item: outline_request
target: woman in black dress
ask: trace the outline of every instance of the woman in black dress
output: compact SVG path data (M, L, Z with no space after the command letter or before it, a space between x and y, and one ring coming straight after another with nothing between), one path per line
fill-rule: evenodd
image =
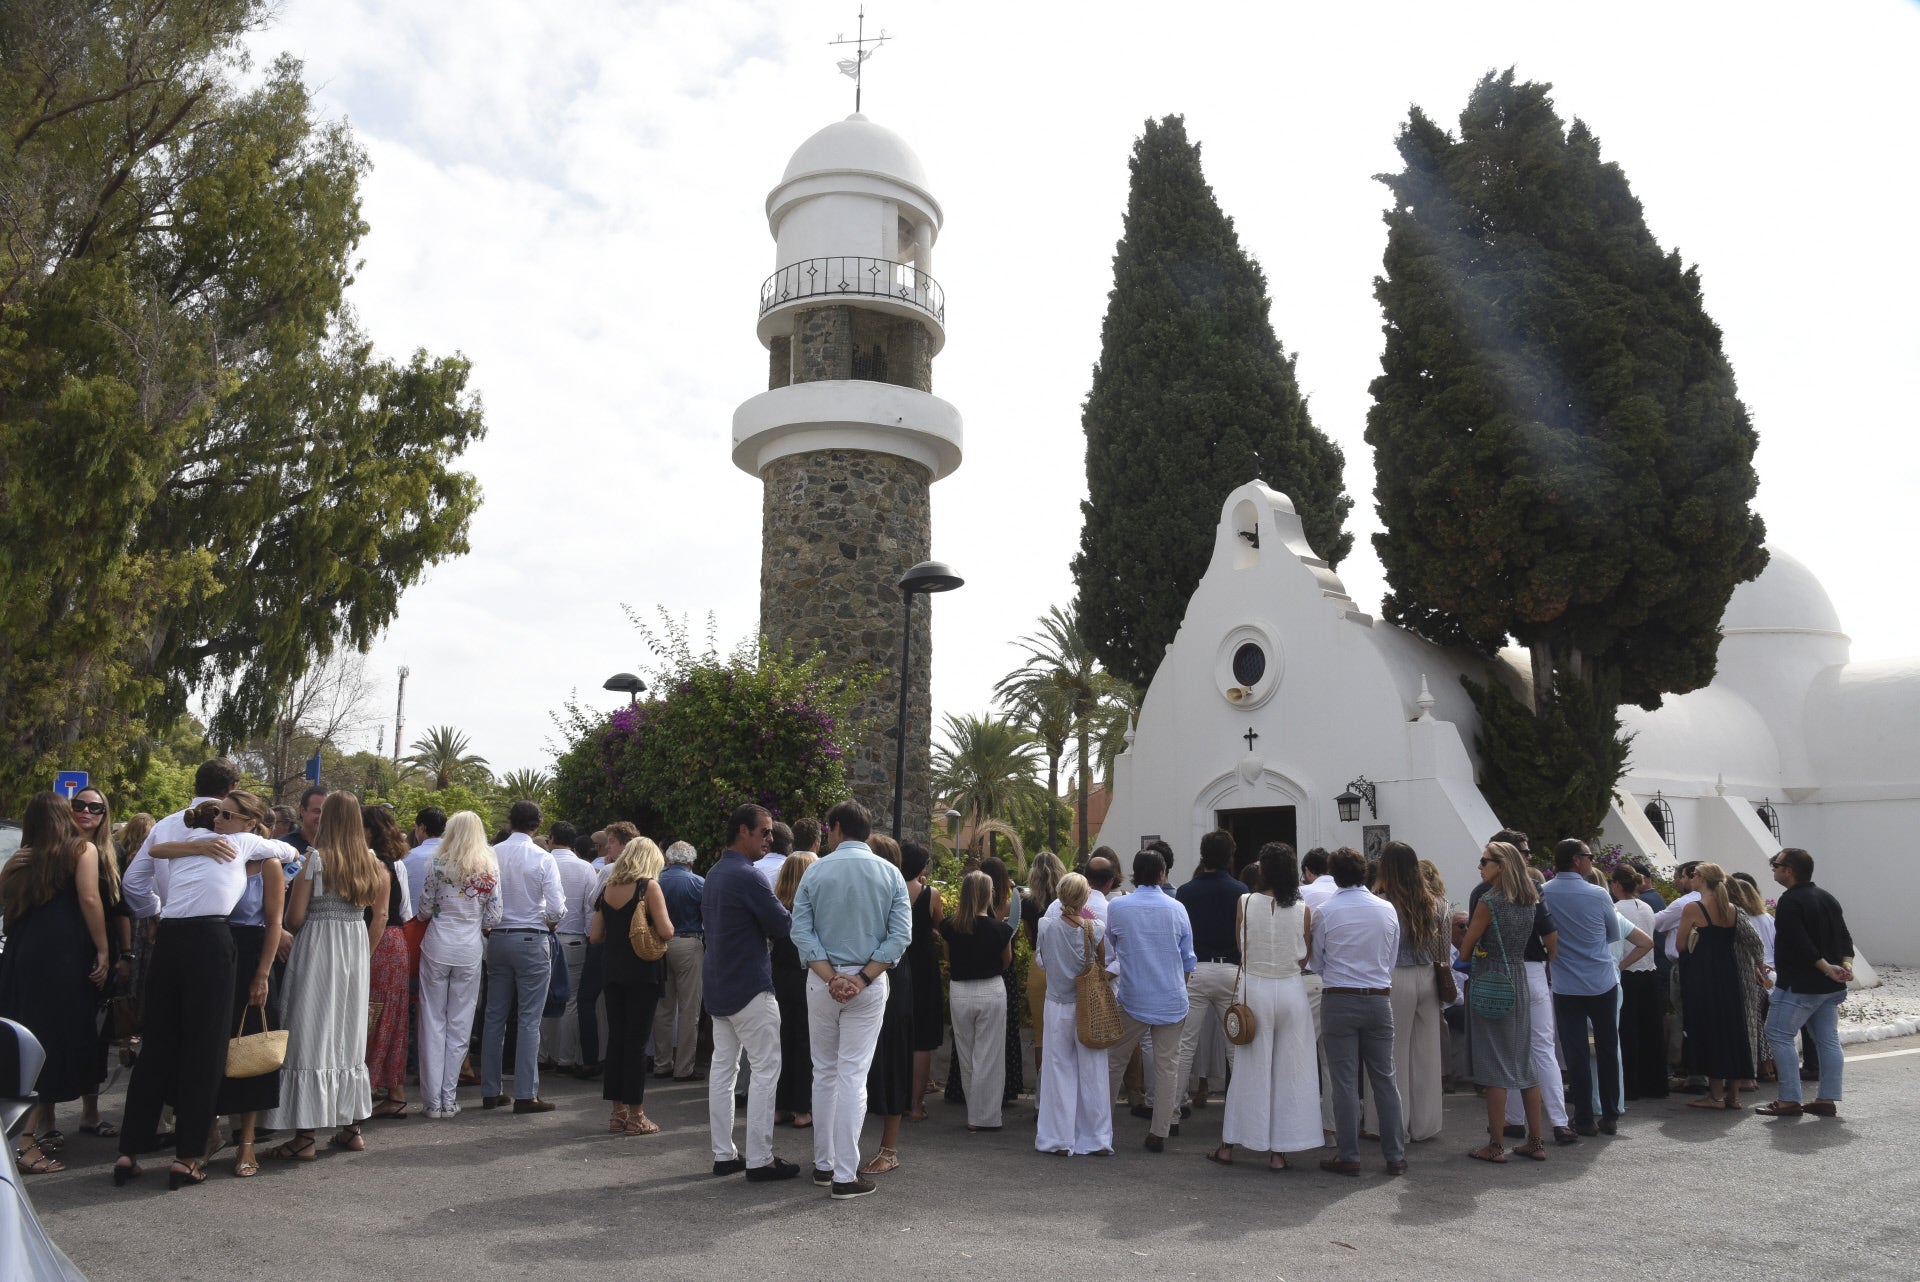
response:
M782 1068L776 1089L775 1120L788 1120L797 1130L812 1126L812 1069L809 1022L805 990L808 969L799 959L797 948L788 936L771 941L771 967L776 1001L779 1009ZM774 889L775 897L791 913L802 875L819 857L811 851L790 853L781 865Z
M913 990L913 1075L907 1119L926 1121L925 1097L930 1088L932 1058L945 1040L945 1003L940 965L939 924L946 914L939 890L927 880L932 855L924 846L907 842L902 851L902 873L906 878L912 909L912 936L906 954Z
M227 921L235 949L232 1036L283 1028L278 988L271 979L285 909L286 885L283 866L272 860L261 863L261 876L248 878L247 888ZM215 1116L228 1116L237 1151L232 1174L247 1179L259 1173L254 1147L257 1115L279 1107L281 1074L278 1070L247 1078L223 1077L215 1104ZM214 828L216 834L243 832L265 837L271 813L263 800L252 793L237 791L228 794Z
M96 1092L102 1079L96 1019L99 996L108 973L108 943L100 894L98 856L95 845L79 836L68 800L52 791L35 794L24 814L21 845L0 874L0 916L4 917L6 948L0 955L0 1015L26 1026L41 1043L46 1059L34 1088L40 1100L29 1117L27 1143L17 1150L18 1168L24 1174L52 1173L65 1168L52 1151L56 1142L41 1139L54 1129L54 1106Z
M77 791L70 802L78 835L96 846L102 906L109 951L108 979L101 992L102 1001L129 993L132 979L132 918L119 889L121 854L114 838L110 803L104 794L93 787ZM117 1126L101 1118L96 1092L83 1095L80 1132L111 1139L119 1134ZM110 1009L98 1025L102 1082L109 1071L115 1028ZM56 1129L51 1133L57 1145L62 1137Z
M643 837L631 841L609 870L607 882L595 908L589 930L589 943L602 946L602 975L610 1035L604 1058L603 1098L613 1104L608 1130L614 1134L653 1135L661 1129L643 1111L644 1090L649 1068L646 1048L665 979L662 959L642 960L633 950L629 939L635 911L648 911L653 929L664 943L674 935L663 893L654 879L639 875L642 867L660 868L664 858L651 840Z
M1688 1102L1690 1107L1739 1110L1739 1082L1754 1077L1755 1067L1746 1006L1746 988L1737 951L1737 916L1726 889L1724 872L1717 864L1701 863L1694 873L1701 900L1687 905L1678 924L1680 974L1683 997L1683 1066L1686 1073L1707 1077L1708 1095Z
M911 958L905 954L891 971L887 1003L867 1081L868 1113L882 1117L882 1142L875 1156L858 1169L861 1175L883 1174L900 1166L897 1150L901 1119L918 1102L912 1098L914 1031L913 1018L914 1000ZM898 869L902 866L902 848L891 838L877 833L868 838L869 849Z

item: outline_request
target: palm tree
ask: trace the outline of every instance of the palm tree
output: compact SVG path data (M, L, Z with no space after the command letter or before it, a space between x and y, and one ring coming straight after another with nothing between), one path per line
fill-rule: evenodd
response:
M991 852L997 834L985 825L1012 812L1019 803L1038 793L1036 746L1031 737L1011 721L1000 717L946 714L944 732L946 742L935 747L933 759L933 786L952 808L958 809L977 835L985 830Z
M500 780L500 789L510 800L525 799L543 801L548 797L551 787L551 779L547 772L531 768L508 771Z
M1032 736L1047 758L1046 787L1049 799L1058 797L1060 764L1075 733L1074 713L1071 695L1062 687L1049 681L1025 687L1018 693L1003 696L1013 719ZM1048 850L1059 848L1059 817L1055 806L1048 805Z
M1094 761L1104 787L1111 789L1114 761L1127 749L1126 736L1139 712L1143 698L1141 690L1122 681L1120 689L1104 702L1096 715L1093 736Z
M1126 688L1125 683L1103 670L1080 629L1076 606L1069 612L1054 606L1039 620L1041 632L1020 639L1017 643L1028 655L1025 665L1002 679L995 687L996 694L1019 703L1040 701L1049 687L1060 691L1071 710L1077 777L1078 854L1083 863L1089 847L1088 799L1093 763L1091 744L1101 706Z
M469 777L477 769L484 769L489 764L485 758L468 752L469 738L452 726L437 726L429 729L426 735L412 744L413 754L406 759L408 763L421 769L433 777L435 791L442 790Z

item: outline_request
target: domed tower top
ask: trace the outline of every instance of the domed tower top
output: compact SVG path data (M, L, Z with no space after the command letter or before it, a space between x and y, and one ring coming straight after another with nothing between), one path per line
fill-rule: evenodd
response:
M791 333L794 311L833 300L918 321L927 328L933 355L945 345L944 295L932 276L932 251L943 221L942 207L928 188L925 170L914 150L898 135L857 112L816 132L798 147L766 203L769 229L776 242L776 271L763 285L758 337L770 349L776 336Z

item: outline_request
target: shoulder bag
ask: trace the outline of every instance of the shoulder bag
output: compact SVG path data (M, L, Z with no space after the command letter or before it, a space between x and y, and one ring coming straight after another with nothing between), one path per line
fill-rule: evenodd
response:
M662 940L652 925L651 918L646 902L646 891L649 883L645 880L635 883L636 890L628 938L631 949L641 961L658 961L667 951L666 941Z
M1445 901L1436 901L1435 910L1438 916L1433 944L1433 969L1436 994L1442 1007L1450 1006L1458 1000L1459 993L1452 965L1446 958L1449 950L1449 941L1447 937L1447 923L1450 919Z
M264 1076L280 1069L284 1061L289 1036L287 1030L267 1030L264 1005L249 1005L243 1012L240 1035L229 1040L225 1074L228 1078L243 1079ZM260 1013L261 1032L246 1034L247 1015L256 1010Z
M1085 964L1076 978L1076 1032L1079 1042L1088 1049L1105 1050L1118 1043L1124 1035L1124 1021L1104 963L1104 947L1094 940L1090 922L1082 920Z
M1256 1032L1256 1022L1253 1012L1244 1001L1243 982L1247 939L1246 916L1252 895L1246 895L1240 900L1240 962L1236 969L1235 1000L1223 1012L1223 1030L1228 1041L1234 1045L1245 1045L1252 1041Z
M1510 964L1493 910L1489 907L1490 920L1489 929L1494 933L1501 956L1501 968L1472 974L1468 988L1468 1002L1475 1016L1490 1020L1499 1020L1510 1016L1517 1003L1517 992L1510 975Z

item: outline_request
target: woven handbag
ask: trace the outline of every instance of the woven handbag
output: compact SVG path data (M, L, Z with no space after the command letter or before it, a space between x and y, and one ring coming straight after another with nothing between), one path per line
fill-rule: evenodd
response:
M284 1063L289 1033L284 1030L267 1030L264 1005L249 1005L243 1013L240 1035L229 1040L225 1074L229 1078L242 1079L259 1077L278 1071ZM262 1032L246 1034L247 1013L259 1010Z
M1501 954L1501 968L1471 975L1468 986L1468 1002L1475 1016L1490 1020L1504 1019L1512 1013L1517 1003L1518 994L1510 976L1510 963L1496 922L1491 920L1490 908L1490 926Z
M1230 1044L1245 1045L1253 1040L1257 1027L1254 1014L1244 1000L1243 981L1246 950L1246 912L1251 895L1242 898L1240 909L1240 963L1236 970L1235 1001L1227 1006L1223 1014L1223 1031Z
M654 929L645 901L645 896L648 882L643 880L636 883L636 894L628 938L631 949L641 961L657 961L666 954L667 946Z
M1109 977L1105 970L1103 944L1094 941L1090 922L1083 921L1085 964L1076 978L1076 1035L1081 1044L1089 1049L1105 1050L1118 1043L1124 1035L1124 1020Z

